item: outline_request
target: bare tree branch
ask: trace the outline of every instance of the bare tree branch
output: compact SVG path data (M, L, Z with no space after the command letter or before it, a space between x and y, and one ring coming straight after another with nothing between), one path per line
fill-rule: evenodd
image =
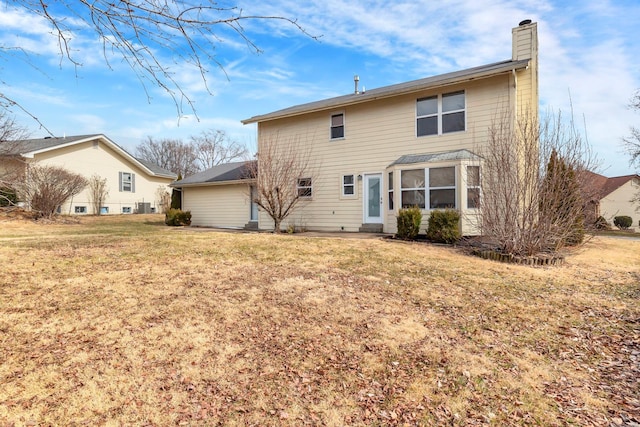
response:
M248 157L248 151L246 147L236 141L230 140L225 132L221 130L212 130L203 132L197 136L191 136L191 141L195 148L199 170L205 170L220 164L226 163L237 160L246 160Z
M182 116L185 102L195 115L196 111L191 97L174 77L186 63L193 65L198 71L207 91L211 93L207 78L209 64L214 64L224 71L222 62L216 55L216 46L224 40L219 34L229 30L244 42L254 52L260 52L259 47L253 42L243 26L243 22L258 21L281 21L313 39L295 19L278 16L245 15L238 7L223 7L214 2L195 4L180 0L49 0L14 0L12 7L41 17L52 26L52 33L57 39L61 61L65 59L77 67L82 65L76 58L73 42L79 33L91 33L101 45L103 58L109 68L114 59L120 59L133 70L150 99L147 83L161 88L171 97L176 107L178 116ZM0 94L6 106L25 108L4 94ZM0 54L4 54L13 47L0 47Z
M269 215L274 222L274 232L281 232L281 222L288 217L305 198L313 197L313 184L317 179L317 166L311 166L311 151L301 149L295 140L279 141L277 135L261 141L256 161L247 163L249 174L254 180L250 185L254 186L253 201Z

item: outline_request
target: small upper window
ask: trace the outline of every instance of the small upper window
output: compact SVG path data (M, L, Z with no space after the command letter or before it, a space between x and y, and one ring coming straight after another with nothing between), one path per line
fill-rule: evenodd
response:
M311 198L312 196L312 179L310 178L299 178L297 182L297 191L298 197L305 198Z
M355 194L355 182L354 175L344 175L342 178L342 195L345 196L351 196Z
M331 139L336 139L344 137L344 114L340 113L341 114L335 114L331 116Z

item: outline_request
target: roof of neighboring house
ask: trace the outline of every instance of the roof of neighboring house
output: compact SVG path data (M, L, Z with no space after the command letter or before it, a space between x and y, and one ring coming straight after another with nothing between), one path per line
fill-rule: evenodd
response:
M84 135L57 137L48 137L37 139L32 139L17 141L11 152L6 154L19 155L26 158L32 158L37 154L51 150L95 140L101 140L124 157L144 170L150 175L175 179L177 175L159 166L133 156L117 144L102 134L89 134Z
M588 185L594 189L594 193L597 194L597 198L601 199L610 194L623 185L635 178L640 180L640 175L636 174L614 177L609 178L599 174L587 171L585 175L585 179L589 180Z
M402 164L409 164L433 162L463 160L481 160L481 157L474 153L465 149L457 150L426 154L403 155L391 164L390 166Z
M364 92L351 94L294 106L266 114L256 116L243 120L243 124L260 122L293 116L366 102L443 86L455 84L467 81L490 77L526 68L531 60L528 59L514 61L509 60L439 75L403 83L378 88Z
M244 161L240 162L235 162L218 165L196 174L187 177L179 181L174 181L171 185L172 187L197 186L226 183L250 179L250 173L256 161Z

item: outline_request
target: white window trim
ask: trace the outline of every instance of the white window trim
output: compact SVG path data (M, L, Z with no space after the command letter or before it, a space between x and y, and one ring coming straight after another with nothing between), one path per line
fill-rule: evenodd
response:
M334 112L330 114L329 120L330 124L329 135L329 139L332 141L340 140L345 139L346 135L346 114L342 111L337 111L339 112ZM342 117L342 123L343 135L339 137L333 138L332 135L332 131L334 127L332 118L339 115L343 116ZM334 126L337 127L339 126Z
M299 196L300 199L304 199L309 200L313 198L313 179L310 177L302 177L297 179L296 184L296 192ZM304 196L298 194L300 194L300 190L304 190L305 189L309 189L311 194L307 196ZM306 186L301 186L299 182L303 180L309 180L311 184L312 185Z
M455 91L426 96L416 99L415 104L415 134L417 138L429 137L453 134L467 131L467 90L458 90L460 91ZM442 116L460 112L464 112L464 129L461 130L443 133ZM443 95L462 93L464 94L464 107L465 108L443 112ZM433 117L437 117L437 133L426 135L418 135L418 119ZM437 112L432 114L422 115L418 115L418 110L417 105L420 100L430 99L431 98L437 98Z
M470 207L469 204L468 193L469 195L469 189L478 189L480 203L483 199L482 188L482 169L479 164L463 164L465 173L465 192L466 204L465 202L466 209L473 210L478 210L480 206L474 207ZM478 185L469 185L468 170L469 167L478 167L478 171L479 179Z
M88 210L87 211L87 206L80 205L76 205L74 208L74 213L77 214L87 214Z
M458 181L458 165L446 165L444 166L433 166L429 168L425 168L425 199L426 197L425 205L428 210L441 209L445 208L432 208L430 204L430 190L447 190L454 189L454 207L450 209L455 209L459 210L458 201L459 196ZM429 184L429 175L430 169L451 168L449 167L454 167L454 185L452 186L431 187Z
M341 187L340 191L341 197L342 198L352 199L357 197L357 175L355 174L345 174L341 175L341 182L340 180ZM353 177L353 183L351 184L345 184L344 182L344 178L346 177L349 176ZM348 186L353 188L353 193L351 194L346 194L344 190Z

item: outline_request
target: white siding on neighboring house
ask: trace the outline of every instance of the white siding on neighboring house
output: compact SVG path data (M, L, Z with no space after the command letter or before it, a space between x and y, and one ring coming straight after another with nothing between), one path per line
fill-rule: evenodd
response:
M633 178L628 181L604 197L600 201L600 213L612 226L615 216L630 216L632 219L632 228L639 229L640 212L636 209L640 207L640 202L632 203L631 201L640 191L640 179Z
M170 192L169 185L173 178L150 175L148 172L100 139L94 139L76 144L59 147L38 153L28 162L43 165L51 165L63 167L72 172L82 175L88 179L95 174L102 178L106 178L108 193L106 200L102 207L102 213L114 214L125 213L134 213L141 203L147 203L155 212L160 212L160 201L157 196L159 188ZM95 214L88 187L82 192L66 202L61 208L61 214L71 214L85 212L89 214ZM125 176L129 178L128 184L122 181Z

